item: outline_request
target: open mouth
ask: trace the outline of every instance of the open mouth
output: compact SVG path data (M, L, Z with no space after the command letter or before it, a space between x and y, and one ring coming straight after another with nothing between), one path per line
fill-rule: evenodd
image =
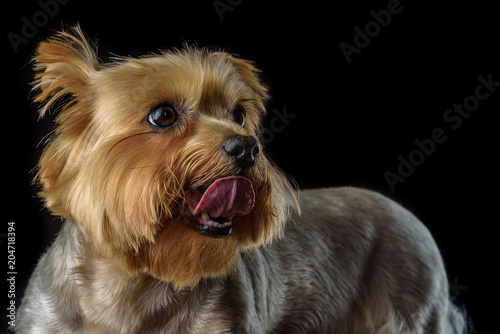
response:
M232 230L232 221L235 216L240 216L248 214L253 209L255 198L254 189L250 180L241 176L229 176L217 179L205 189L204 188L190 189L185 191L185 195L187 204L182 207L181 214L184 220L189 227L204 235L216 238L220 238L229 235Z

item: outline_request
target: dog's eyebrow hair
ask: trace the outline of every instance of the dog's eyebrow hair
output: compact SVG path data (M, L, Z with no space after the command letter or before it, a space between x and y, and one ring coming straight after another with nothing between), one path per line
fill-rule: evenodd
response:
M243 98L239 99L236 99L236 103L238 104L243 103L248 103L252 104L255 108L259 109L259 103L258 99L254 98Z
M237 102L253 102L257 99L251 98L242 98L237 100L239 101Z

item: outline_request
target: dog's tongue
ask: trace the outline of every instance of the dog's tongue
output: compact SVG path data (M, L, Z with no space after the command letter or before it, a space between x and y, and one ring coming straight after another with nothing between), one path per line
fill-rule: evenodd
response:
M254 205L255 196L252 184L250 180L241 176L231 176L218 179L212 183L204 193L198 190L187 190L185 193L187 202L192 214L195 215L206 211L212 218L224 217L228 217L232 215L245 215L251 211Z

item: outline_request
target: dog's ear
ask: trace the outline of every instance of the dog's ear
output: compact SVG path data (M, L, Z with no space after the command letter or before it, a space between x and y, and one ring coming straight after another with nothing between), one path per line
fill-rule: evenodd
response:
M260 79L258 74L260 71L254 66L253 62L246 60L230 56L229 60L239 73L244 77L247 82L262 99L267 99L268 97L267 93L268 89L263 84Z
M45 104L40 108L40 118L52 107L57 104L58 115L56 119L56 128L40 160L36 179L43 185L41 196L45 198L46 204L52 211L58 215L68 218L68 214L64 210L61 204L65 196L65 185L75 178L72 173L81 158L81 152L85 144L81 135L91 123L91 105L94 93L91 88L91 81L97 72L99 67L96 53L84 36L79 25L67 31L62 31L39 45L34 59L36 71L33 90L38 91L34 101ZM69 171L63 174L64 170Z
M85 37L79 26L75 26L68 31L61 31L51 38L39 44L36 54L34 58L35 64L34 68L36 72L34 84L34 90L40 90L34 102L45 102L45 105L39 110L42 117L56 101L63 97L69 97L65 102L66 107L74 103L91 100L92 94L89 84L93 74L97 71L99 66L96 53ZM67 108L63 105L63 110Z
M213 55L220 57L226 58L229 62L240 75L244 78L246 82L252 89L255 93L257 98L261 101L261 106L263 111L265 111L264 105L265 101L269 98L268 94L268 90L266 86L261 81L259 76L260 70L255 67L253 62L251 61L235 57L224 52L214 52Z

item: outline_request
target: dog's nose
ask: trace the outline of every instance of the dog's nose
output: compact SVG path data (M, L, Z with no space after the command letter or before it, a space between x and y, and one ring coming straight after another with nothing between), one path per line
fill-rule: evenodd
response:
M251 136L244 136L238 135L230 137L224 141L223 145L223 149L229 156L234 158L236 163L243 169L247 169L255 164L258 158L260 152L260 148L259 144L255 138Z

